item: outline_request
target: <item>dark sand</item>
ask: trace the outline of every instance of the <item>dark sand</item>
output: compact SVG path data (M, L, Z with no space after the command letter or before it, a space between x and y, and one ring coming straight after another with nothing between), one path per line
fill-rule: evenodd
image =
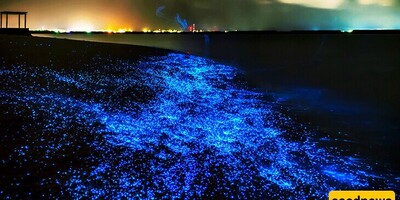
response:
M28 106L12 104L2 104L0 110L0 127L3 132L1 138L2 151L0 155L3 162L0 166L1 176L0 187L6 195L17 198L30 196L36 198L41 196L49 198L61 196L69 196L68 189L65 185L69 180L69 174L59 174L60 171L67 171L72 169L90 172L93 166L100 164L94 158L99 154L122 152L127 150L123 147L116 147L107 152L95 149L90 144L94 142L103 143L104 139L91 133L89 128L77 123L72 126L64 127L64 131L56 132L44 131L47 118L46 113L40 113L36 116ZM321 85L335 89L336 93L342 91L346 97L352 90L356 91L361 90L355 98L371 95L376 95L372 101L383 102L384 110L390 110L390 120L396 119L398 106L395 102L399 97L398 84L398 59L392 59L397 49L397 44L384 48L379 41L373 41L353 40L341 37L335 42L330 41L324 51L315 52L315 45L320 45L306 40L298 41L293 38L286 40L286 44L270 42L274 44L273 48L259 49L260 55L252 56L268 56L263 59L268 65L277 67L270 69L272 73L250 72L249 77L262 76L266 74L278 85L286 80L290 80L294 84L301 82L307 82L312 85ZM114 63L93 63L94 57L109 58L113 62L117 59L124 60L129 63L134 63L147 56L166 55L172 51L160 49L135 46L86 42L19 36L8 36L0 35L0 65L10 69L20 65L28 71L30 67L37 68L44 66L53 70L63 72L83 71L93 69L98 65L113 65ZM372 158L381 161L377 157L392 151L393 155L385 155L392 159L388 164L390 171L394 171L397 149L391 144L390 147L382 147L382 153L376 152ZM72 142L62 146L51 159L47 159L46 147L55 144L60 144L66 141L60 139L64 133L69 133L67 140ZM58 92L78 98L92 98L83 91L61 86L57 87ZM238 65L246 63L244 57L232 58L229 50L218 45L210 49L219 52L213 54L228 54L223 57L232 59L233 64ZM144 95L139 92L148 90L144 88L136 89L131 88L134 92L126 97L141 102L146 102L152 98L151 92ZM377 147L371 148L366 144L355 144L359 146L345 153L352 154L359 148L362 153L371 149L377 151ZM360 46L353 50L351 46L341 46L355 41L366 45L365 52L359 52ZM306 112L301 118L296 120L302 122L317 121ZM385 187L385 183L374 180L372 184L378 188ZM380 47L372 51L368 48L369 41ZM10 89L11 85L0 85L0 92ZM37 80L36 84L42 84L46 87L46 80ZM289 140L304 141L303 136L293 138ZM294 68L298 63L307 67L302 69ZM336 145L344 148L352 144L348 143ZM298 131L294 127L283 127L291 131ZM221 44L229 44L229 41L220 40ZM252 60L250 56L248 63L256 65ZM370 77L371 72L376 73L377 77ZM23 146L29 146L29 150L24 151ZM93 124L93 127L101 127L101 124ZM316 137L324 137L324 131ZM345 140L349 138L346 134L341 139ZM243 44L242 49L251 48ZM339 76L343 81L335 82ZM356 67L346 71L351 65ZM273 186L272 191L280 189ZM390 60L382 60L378 57L386 58ZM29 159L23 156L29 153ZM7 84L12 81L2 80ZM321 55L310 55L318 52ZM309 62L310 57L316 60ZM252 81L263 81L256 78ZM118 101L123 104L123 100L115 99ZM286 114L292 113L289 108ZM141 153L137 153L136 157L140 157ZM288 105L282 105L285 110ZM279 77L280 72L285 76ZM296 105L296 101L289 103ZM353 78L360 77L359 81ZM307 76L316 77L308 79ZM398 144L397 139L393 144Z
M89 170L91 166L95 165L96 161L88 158L97 153L89 144L95 141L95 136L89 133L88 130L78 125L67 127L60 133L49 132L42 126L47 117L40 114L38 118L32 118L32 110L23 105L1 104L0 109L1 148L0 155L2 162L0 166L1 175L0 188L0 198L4 197L25 198L29 196L34 198L45 197L49 198L62 196L69 197L62 185L66 180L57 172L72 169ZM92 62L95 56L106 58L116 58L134 62L146 56L165 55L171 51L152 48L124 45L112 45L101 43L94 43L23 36L0 35L0 65L12 68L18 66L29 67L44 67L53 69L57 71L70 71L83 69L96 68ZM58 143L62 133L70 134L71 145L63 146L54 158L46 159L46 146ZM18 149L25 146L30 148L25 159L19 157ZM82 95L82 91L74 90L70 94L76 97ZM7 80L1 80L0 91L7 90L4 85ZM45 85L46 80L39 80L40 84ZM61 93L68 92L68 85ZM55 177L59 177L57 183Z
M71 169L90 171L91 167L99 163L93 158L98 152L89 145L102 139L90 133L90 128L75 124L65 128L60 132L46 131L45 125L49 116L41 112L37 117L33 117L33 110L25 105L11 104L0 104L0 128L1 132L0 141L1 146L0 157L0 169L1 173L0 182L0 198L48 198L52 199L58 197L71 198L63 186L68 179L59 172ZM145 56L165 55L172 51L144 47L87 42L40 38L27 36L20 36L0 35L0 65L10 69L22 65L25 69L46 67L56 71L90 70L100 63L92 63L94 57L116 58L134 62ZM46 150L50 146L63 143L62 138L65 133L69 134L68 138L69 144L58 149L56 155L49 156ZM85 91L75 90L66 85L64 89L62 85L58 93L71 95L75 97L83 97ZM12 89L19 90L18 86L12 88L4 78L0 85L0 92ZM44 87L47 85L46 80L39 79L37 83ZM26 152L21 154L21 149L26 147ZM32 85L36 83L28 82L21 84ZM34 80L27 77L26 80Z
M126 45L113 44L113 45L101 43L76 41L55 39L42 38L38 37L20 36L0 35L1 49L0 51L1 55L0 59L1 64L9 66L14 65L28 64L31 66L53 66L59 68L64 68L68 69L79 68L89 64L92 58L98 55L108 57L114 57L134 61L142 57L152 55L164 55L170 51L160 49Z

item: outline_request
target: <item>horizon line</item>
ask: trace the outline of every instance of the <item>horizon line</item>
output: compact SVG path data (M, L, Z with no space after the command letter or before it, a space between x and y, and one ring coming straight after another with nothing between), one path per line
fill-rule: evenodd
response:
M45 33L68 34L82 34L86 33L87 34L91 33L96 34L193 34L216 33L278 33L276 34L283 33L370 33L386 32L389 33L400 33L400 29L348 29L342 30L338 29L314 30L301 29L297 30L296 29L292 30L217 30L219 31L211 30L192 31L168 30L160 30L160 29L152 31L151 30L141 31L114 31L104 30L82 31L75 31L53 30L31 29L30 32L35 33Z

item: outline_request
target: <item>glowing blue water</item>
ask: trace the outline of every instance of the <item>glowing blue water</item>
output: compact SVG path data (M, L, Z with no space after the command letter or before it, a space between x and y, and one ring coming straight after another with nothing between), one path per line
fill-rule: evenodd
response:
M240 72L232 67L218 64L210 60L182 54L168 54L170 55L145 58L138 64L98 57L93 59L93 66L87 66L79 70L55 70L45 67L27 67L17 66L0 68L0 77L6 80L0 95L3 104L19 104L31 109L33 118L42 112L47 115L44 131L57 132L75 124L83 125L92 134L100 135L103 139L89 144L100 153L92 158L98 160L99 165L91 167L90 173L84 170L72 169L61 173L69 177L65 184L66 189L73 197L116 198L149 198L165 196L173 198L217 197L232 198L298 198L302 199L306 197L325 198L331 189L374 189L394 187L396 182L390 173L380 174L363 159L356 155L350 156L342 155L342 150L319 146L312 134L302 124L296 124L288 117L276 110L275 100L266 100L265 94L249 89L239 79ZM43 147L54 153L60 144L49 147ZM290 130L284 129L282 125L291 126ZM98 63L114 63L108 65ZM383 184L375 184L378 180Z

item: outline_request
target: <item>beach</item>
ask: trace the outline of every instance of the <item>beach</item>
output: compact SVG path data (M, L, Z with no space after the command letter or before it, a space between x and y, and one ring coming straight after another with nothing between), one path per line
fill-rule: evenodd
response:
M262 79L250 79L251 75L223 60L218 61L172 50L130 45L99 43L35 37L0 35L0 76L2 81L0 88L0 126L2 133L0 197L11 198L53 198L57 197L74 198L82 197L95 198L240 198L326 198L331 189L390 189L396 191L400 181L393 154L388 157L391 161L381 164L376 155L370 156L365 153L370 150L376 151L379 146L356 140L351 130L337 131L317 129L318 124L309 124L308 112L303 116L292 110L303 110L301 101L315 103L312 97L303 98L303 94L320 94L320 90L304 89L278 91L276 84L285 79L274 82L270 93L252 84ZM393 102L398 98L398 91L391 96L390 89L375 92L386 96L373 98L373 102L378 101L383 102L395 111L386 115L396 119L398 107ZM376 82L382 84L370 87L380 88L388 83L382 77ZM284 68L290 76L296 77L294 69ZM323 74L311 68L309 76ZM279 62L278 55L271 55L271 62ZM327 51L317 58L330 57ZM357 98L370 93L361 91ZM392 145L383 152L397 149ZM339 83L331 83L337 87L346 87ZM327 59L315 62L323 63L331 60ZM322 85L334 80L328 78ZM345 84L351 84L350 78ZM355 88L362 84L357 82ZM393 72L398 73L397 67Z

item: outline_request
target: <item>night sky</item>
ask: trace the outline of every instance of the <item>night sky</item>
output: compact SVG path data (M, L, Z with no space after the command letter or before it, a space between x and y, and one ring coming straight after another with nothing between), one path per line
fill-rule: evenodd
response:
M181 25L177 21L178 16L182 21L186 20L188 24L196 24L197 29L214 30L294 30L303 29L310 30L333 29L337 30L358 29L400 29L400 2L395 0L190 0L76 0L0 0L0 10L23 11L29 11L28 27L32 29L96 30L113 30L124 29L141 30L145 28L152 29L181 29ZM16 17L11 19L12 25L17 25Z

